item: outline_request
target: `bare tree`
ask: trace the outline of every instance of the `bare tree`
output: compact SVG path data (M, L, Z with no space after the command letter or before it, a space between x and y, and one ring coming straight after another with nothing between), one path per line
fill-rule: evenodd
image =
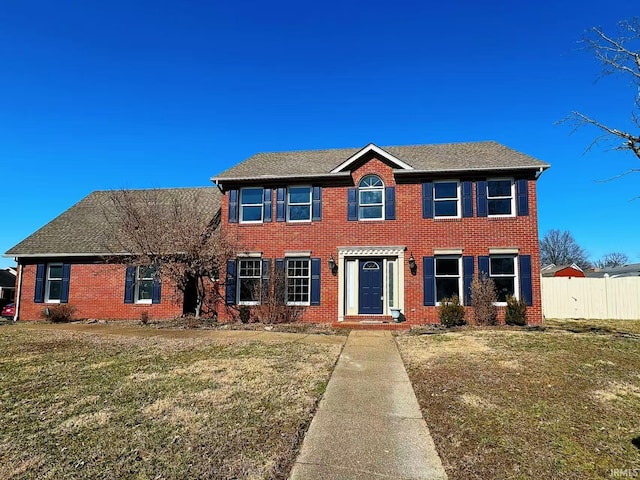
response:
M212 288L212 280L217 278L222 265L233 255L234 245L218 227L220 222L220 209L218 193L212 188L188 188L184 189L118 190L110 191L103 207L104 216L111 228L110 236L116 260L120 261L123 254L127 256L127 261L134 265L155 267L155 274L170 279L183 294L183 301L188 302L190 296L195 293L194 313L197 318L218 300L218 288Z
M569 231L560 232L560 230L552 229L546 233L540 242L540 261L543 266L551 264L560 265L570 264L574 263L582 268L588 268L590 265L586 251L581 247L577 243Z
M640 21L637 17L630 21L623 21L618 24L618 35L614 37L607 35L600 27L593 27L583 39L582 41L586 49L592 51L595 57L603 66L602 75L620 74L629 79L634 91L635 98L631 113L631 118L636 129L640 130ZM640 131L628 131L610 126L580 112L574 111L562 121L570 121L576 124L576 128L586 125L596 126L602 133L592 142L592 146L602 141L613 143L615 150L631 150L640 160ZM630 173L640 172L640 168L634 168L612 178L617 178Z
M623 266L629 262L629 258L626 254L618 252L614 252L606 254L600 259L595 262L594 266L598 268L609 268Z

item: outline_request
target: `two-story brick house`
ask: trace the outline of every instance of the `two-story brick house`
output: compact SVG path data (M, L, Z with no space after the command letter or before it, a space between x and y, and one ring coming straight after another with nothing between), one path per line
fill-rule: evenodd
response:
M211 179L225 193L222 202L222 225L245 249L227 265L226 302L230 305L253 305L259 301L256 289L275 265L286 273L286 302L306 306L302 320L318 322L390 321L392 308L399 308L409 323L438 323L437 306L442 298L457 294L468 306L471 280L482 272L494 280L498 288L500 305L512 294L528 303L528 323L540 323L541 317L538 232L537 228L536 179L549 165L494 142L476 142L455 144L383 147L371 144L363 148L258 154Z
M437 306L441 299L457 293L468 306L471 280L482 272L492 278L498 287L501 304L509 294L527 301L529 323L541 322L540 276L536 197L536 179L550 165L494 142L382 147L371 144L363 148L257 154L212 179L218 189L166 189L166 195L177 194L186 202L197 197L212 218L221 212L221 226L240 247L237 257L227 263L226 273L221 275L226 303L218 308L219 320L231 319L241 305L253 305L260 300L259 287L268 285L273 266L285 274L285 302L303 308L302 321L325 322L391 321L391 309L399 309L410 324L438 323ZM180 294L168 281L147 275L145 268L128 266L126 253L116 262L109 226L104 223L103 206L107 192L94 192L6 253L18 260L17 300L19 319L36 319L44 306L68 302L78 308L78 316L92 318L138 318L144 309L154 318L175 316L187 311Z

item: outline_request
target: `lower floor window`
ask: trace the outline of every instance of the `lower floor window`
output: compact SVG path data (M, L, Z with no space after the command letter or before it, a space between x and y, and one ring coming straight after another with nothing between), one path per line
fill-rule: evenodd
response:
M144 266L140 266L136 268L135 289L135 303L152 303L154 284L154 280L156 272L154 267Z
M286 259L286 300L287 304L296 305L309 305L310 301L311 279L310 259Z
M49 264L47 267L46 276L45 299L46 302L60 302L61 298L62 290L63 264Z
M490 278L494 281L496 288L498 302L506 302L507 296L515 296L516 288L516 277L515 256L490 256L489 271Z
M257 304L260 297L261 273L262 260L259 258L251 259L239 259L238 264L238 290L239 294L238 299L238 303L243 304Z
M461 278L460 269L460 263L461 257L457 256L443 256L435 258L435 274L436 296L436 301L439 302L446 298L451 298L454 294L460 298L460 284Z

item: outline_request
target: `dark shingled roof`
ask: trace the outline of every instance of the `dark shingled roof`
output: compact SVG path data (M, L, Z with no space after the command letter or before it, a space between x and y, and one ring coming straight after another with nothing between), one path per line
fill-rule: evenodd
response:
M424 172L429 171L437 172L479 170L490 170L494 171L514 169L530 169L549 168L548 164L493 141L423 145L379 147L383 150L409 165L416 171ZM214 177L214 181L249 179L264 177L304 177L322 175L338 175L329 173L363 148L346 148L342 149L297 151L269 153L259 153Z
M0 287L6 288L10 288L15 287L16 279L16 275L7 270L0 270Z
M105 213L113 206L112 196L114 191L95 191L6 252L5 256L60 256L104 255L122 253L113 231L113 227L109 222ZM128 195L142 195L152 192L155 201L164 199L168 203L177 200L191 203L196 202L209 212L212 220L221 208L221 194L216 187L192 188L157 189L149 190L127 190Z

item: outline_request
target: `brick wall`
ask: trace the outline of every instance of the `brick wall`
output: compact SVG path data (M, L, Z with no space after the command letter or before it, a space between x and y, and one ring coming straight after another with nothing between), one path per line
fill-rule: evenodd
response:
M322 188L322 222L298 223L275 222L260 224L228 224L228 195L224 196L222 210L222 225L233 239L237 237L241 250L262 252L264 258L283 258L285 250L311 250L312 256L322 258L321 283L321 306L307 307L302 320L316 322L334 322L338 315L338 277L331 274L326 263L332 253L337 260L337 248L348 246L407 246L407 255L413 253L418 265L417 275L412 275L405 261L405 300L403 312L410 323L438 323L437 307L423 307L422 257L434 255L434 249L451 248L463 248L465 254L475 257L475 273L478 271L477 256L489 254L489 248L517 247L521 255L531 255L533 306L528 307L528 323L540 323L542 318L540 288L536 187L534 179L528 182L529 215L506 218L473 217L448 220L422 219L422 183L397 183L390 166L374 158L352 172L354 186L365 174L374 173L381 176L386 186L396 186L396 220L380 221L347 221L347 186ZM476 204L474 187L473 202L475 216ZM483 175L478 180L487 178Z
M173 318L182 314L182 295L167 279L163 280L161 304L124 304L125 275L126 265L95 263L83 263L78 259L71 263L71 273L69 285L69 304L77 308L75 318L116 319L140 319L142 312L146 311L151 319L160 319ZM34 303L36 263L47 263L47 259L42 259L37 262L22 265L22 274L21 297L19 309L19 320L39 320L44 307L57 305L46 303ZM68 258L63 261L69 263Z

